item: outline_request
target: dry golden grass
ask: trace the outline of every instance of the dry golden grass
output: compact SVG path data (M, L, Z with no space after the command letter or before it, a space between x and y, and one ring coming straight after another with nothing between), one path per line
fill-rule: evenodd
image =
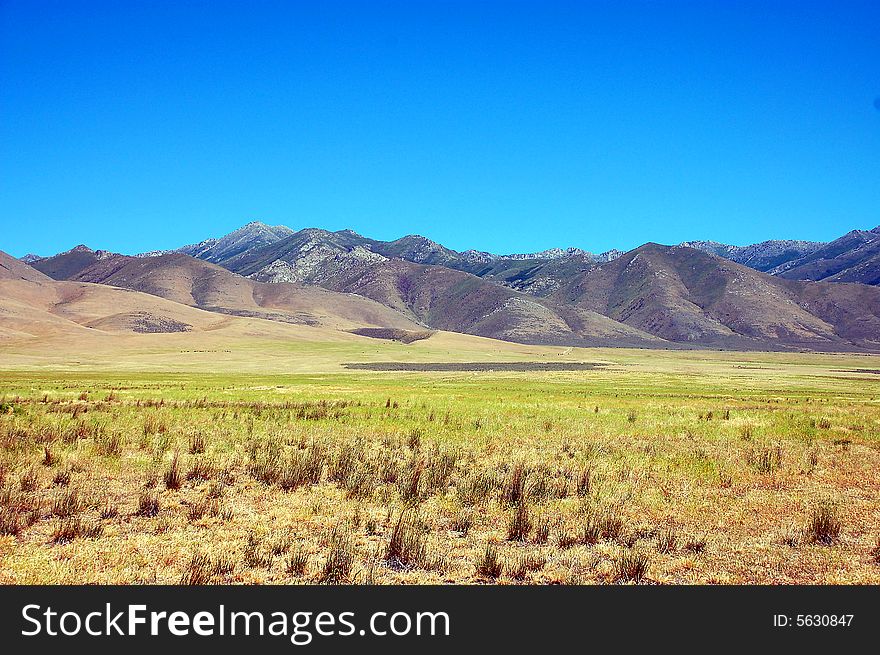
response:
M880 368L876 357L859 356L620 351L561 352L555 357L608 362L604 369L563 373L311 373L270 375L130 372L19 371L3 373L0 389L0 583L566 583L880 583L880 515L880 375L842 371ZM408 346L392 345L386 349L420 361L444 342L442 335ZM316 352L315 356L352 362L350 349ZM450 360L474 360L473 353L456 351Z

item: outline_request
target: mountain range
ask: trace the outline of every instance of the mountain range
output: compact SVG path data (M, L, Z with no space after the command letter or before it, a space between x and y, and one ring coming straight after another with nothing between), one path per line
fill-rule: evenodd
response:
M9 290L18 285L75 284L76 288L125 290L171 303L145 311L154 323L127 314L114 323L162 332L162 325L196 325L181 318L194 311L354 332L383 327L390 334L430 334L425 330L443 330L523 343L580 346L627 346L657 348L880 350L880 230L854 231L828 244L803 241L770 241L741 248L701 240L668 247L650 243L625 253L612 251L596 255L573 247L528 254L498 255L472 250L459 252L415 234L387 242L368 238L351 231L299 230L253 222L219 239L210 239L172 251L128 256L80 246L51 257L28 256L17 261L6 255L1 261L0 309L23 298Z
M466 272L532 293L541 293L573 271L614 260L625 253L615 249L597 255L578 248L554 248L537 253L498 255L478 250L454 251L422 236L410 235L388 242L369 239L349 230L334 232L312 228L296 232L284 226L270 226L257 222L252 222L226 236L183 247L175 251L218 264L236 272L266 281L306 282L321 272L312 270L317 262L334 256L341 266L354 265L356 261L377 262L379 257L401 259L414 263L441 266ZM679 245L707 252L763 272L789 279L846 282L880 285L880 226L868 231L854 230L829 243L791 240L772 240L746 246L733 246L711 241L688 241Z

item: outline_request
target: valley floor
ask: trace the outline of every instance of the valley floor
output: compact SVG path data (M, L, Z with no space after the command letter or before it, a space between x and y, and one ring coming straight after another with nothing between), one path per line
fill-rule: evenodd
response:
M343 336L332 342L246 340L244 336L202 336L197 348L183 335L139 335L77 346L28 342L0 347L0 583L330 583L723 583L880 583L880 357L868 355L788 354L535 348L443 333L409 345ZM587 370L370 371L345 369L345 362L585 362L605 365Z

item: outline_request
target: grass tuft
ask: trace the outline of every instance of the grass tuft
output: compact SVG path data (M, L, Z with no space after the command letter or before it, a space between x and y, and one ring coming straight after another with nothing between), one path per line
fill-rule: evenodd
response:
M499 557L497 549L493 544L488 543L482 556L477 565L476 574L481 577L491 579L495 579L501 576L504 567Z
M413 510L404 510L401 514L394 526L385 552L384 559L392 568L428 568L427 545L427 532L424 524Z
M164 473L163 480L166 488L170 490L179 490L184 480L180 465L179 457L178 453L175 453L168 468Z
M531 530L532 524L527 504L522 500L516 507L508 523L507 534L508 541L526 541Z
M614 561L614 579L618 582L641 582L646 576L649 565L649 559L646 553L625 549L618 554Z
M667 554L672 553L676 550L677 542L677 535L674 527L668 525L657 534L657 551L662 554Z
M351 534L338 528L332 532L330 539L330 548L326 559L317 580L321 584L343 584L352 582L352 573L355 554Z
M158 515L160 508L160 502L157 494L148 490L143 490L140 495L138 501L138 507L136 511L136 515L144 517L152 517Z
M53 532L52 542L58 544L68 543L79 537L85 538L96 539L100 537L103 531L103 526L96 523L87 523L77 516L60 519Z
M822 504L813 510L808 524L806 528L806 533L807 539L811 542L826 545L830 545L836 542L839 538L841 530L841 524L836 511L833 506L826 504Z
M288 574L295 577L303 577L307 571L309 559L307 554L301 546L288 555L285 564L285 569Z

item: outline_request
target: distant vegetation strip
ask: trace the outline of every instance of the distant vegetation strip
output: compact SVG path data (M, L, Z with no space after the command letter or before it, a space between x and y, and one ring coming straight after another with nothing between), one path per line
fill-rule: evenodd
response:
M351 330L350 332L356 335L373 338L398 341L407 344L426 339L434 335L436 331L430 330L418 331L390 328L371 328L367 327Z
M348 363L343 366L350 369L381 371L451 372L466 371L514 371L521 372L544 371L572 371L596 369L607 365L601 363L579 362L462 362L458 363L434 362L405 363L401 362L375 362L371 363Z

